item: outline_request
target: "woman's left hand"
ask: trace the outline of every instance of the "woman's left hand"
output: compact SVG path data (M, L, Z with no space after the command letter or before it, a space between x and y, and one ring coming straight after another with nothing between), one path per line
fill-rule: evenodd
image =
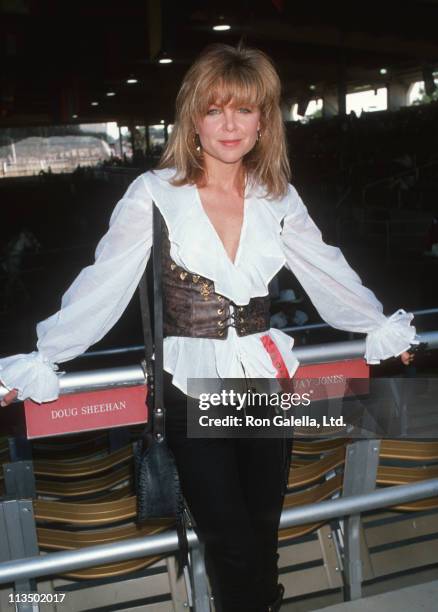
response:
M401 353L400 357L402 362L405 366L409 365L414 359L414 354L408 352L408 351L404 351L406 352Z

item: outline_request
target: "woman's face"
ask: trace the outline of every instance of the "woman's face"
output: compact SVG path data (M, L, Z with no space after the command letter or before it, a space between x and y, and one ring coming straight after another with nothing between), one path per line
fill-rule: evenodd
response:
M257 140L257 132L260 127L260 108L252 106L243 106L235 107L232 100L226 106L211 105L205 115L197 121L196 127L204 154L209 155L216 159L225 163L235 163L241 160L254 146Z

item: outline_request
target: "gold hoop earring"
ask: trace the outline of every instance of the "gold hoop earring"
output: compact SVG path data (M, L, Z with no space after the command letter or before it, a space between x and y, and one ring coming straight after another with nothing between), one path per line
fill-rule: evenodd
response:
M258 143L260 141L261 137L261 133L260 129L257 130L257 134L256 143Z

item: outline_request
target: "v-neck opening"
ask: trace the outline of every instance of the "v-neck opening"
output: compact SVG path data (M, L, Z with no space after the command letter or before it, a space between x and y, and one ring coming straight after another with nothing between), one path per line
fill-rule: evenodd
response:
M222 249L228 261L233 267L237 267L240 258L246 225L247 217L247 198L245 193L243 204L243 217L239 237L238 245L233 262L230 257L214 225L205 209L197 186L194 185L195 194L198 205L200 208L202 213L210 227Z

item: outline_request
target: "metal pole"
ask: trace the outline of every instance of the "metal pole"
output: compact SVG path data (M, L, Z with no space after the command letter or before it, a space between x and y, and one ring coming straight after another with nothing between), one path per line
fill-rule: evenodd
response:
M8 500L0 503L0 560L10 559L8 560L19 559L29 556L38 554L38 546L35 522L31 500ZM14 580L14 592L17 594L25 594L36 590L34 582L30 577L25 578L18 578ZM16 604L16 612L39 612L39 605L29 602L23 601Z
M15 461L13 462L3 464L3 470L6 494L10 499L36 498L36 485L32 461Z
M76 359L89 358L94 358L104 356L144 351L144 345L133 345L131 346L90 351L76 357ZM301 360L311 363L314 354L318 348L327 346L327 344L322 345L314 345L294 348L294 352L300 354ZM330 325L323 323L289 327L282 328L282 331L287 333L292 332L297 332L312 331L316 329L330 328ZM342 351L346 351L346 353L352 357L362 356L362 345L352 345L350 340L350 347L340 347L337 349L342 355ZM429 348L433 349L438 347L438 337L435 336L436 332L426 332L421 335L421 340L429 342ZM430 309L427 311L421 312L416 314L438 314L438 309ZM330 343L330 346L340 345L345 343L337 342L339 343ZM356 342L364 342L360 340Z
M111 387L124 385L129 386L139 385L145 383L145 377L140 364L131 366L101 369L71 373L66 374L60 378L60 393L62 394L111 388Z
M334 343L309 345L302 347L294 348L294 353L301 364L305 364L344 360L351 359L364 356L365 350L365 340L354 340Z
M371 491L375 490L378 464L379 460L380 440L360 440L347 445L343 485L343 496L366 494ZM361 540L361 514L350 514L344 521L344 572L345 580L344 597L346 601L362 598L362 579Z
M144 384L145 381L143 371L140 365L128 366L70 373L60 377L60 394L88 391L124 385L129 386ZM330 343L294 348L297 359L303 364L333 361L362 357L365 350L365 341L361 340ZM438 331L431 331L417 335L422 342L427 342L430 350L438 348ZM0 386L0 399L8 392L6 388Z
M146 155L149 156L151 155L151 146L150 137L149 126L147 123L145 127L146 145Z
M310 362L316 350L330 346L336 351L333 355L333 359L339 354L346 354L352 357L362 356L362 340L357 340L354 345L350 342L343 342L331 343L301 347L296 347L294 351L299 352L302 359ZM111 355L124 354L134 352L144 351L144 345L132 345L129 346L98 350L88 351L76 357L75 359L94 358ZM331 326L325 323L315 323L306 325L286 327L281 330L287 333L294 332L312 331L318 329L327 329ZM429 348L433 349L438 347L438 332L425 332L421 334L421 340L429 343ZM417 316L433 314L438 314L438 308L433 308L412 312ZM318 357L317 361L321 361Z
M210 599L205 561L205 544L198 539L197 546L192 547L190 551L190 558L188 570L189 574L189 582L191 586L191 604L195 612L210 612ZM190 529L196 524L188 506L185 506L185 513L186 529Z
M144 538L134 538L111 544L88 547L71 551L65 551L27 558L17 561L10 561L0 564L0 584L32 577L63 573L75 569L91 567L96 565L160 554L172 553L177 550L178 542L176 531L172 530L164 533ZM195 546L198 541L195 533L190 529L187 534L189 546Z
M200 542L199 546L192 549L190 557L191 561L190 567L191 581L193 592L193 605L196 612L210 612L210 598L208 590L207 575L205 567L204 557L205 553L204 547Z
M120 156L121 160L123 157L123 139L122 134L121 127L122 126L118 125L119 139Z
M0 564L0 584L51 574L61 574L71 570L92 567L96 565L138 558L143 556L170 553L177 551L178 539L175 531L170 531L163 534L142 538L130 539L105 545L94 546L72 551L53 553L42 556L7 562ZM413 484L388 487L365 495L355 495L284 510L281 517L280 528L284 528L314 522L324 522L334 518L427 498L438 496L438 477ZM187 531L189 547L195 547L198 541L192 529Z

